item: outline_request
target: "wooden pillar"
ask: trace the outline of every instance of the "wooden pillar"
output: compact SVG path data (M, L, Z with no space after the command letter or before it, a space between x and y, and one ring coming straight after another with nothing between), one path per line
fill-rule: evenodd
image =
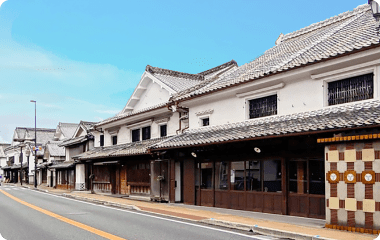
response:
M195 188L195 166L194 159L185 159L183 163L183 170L184 175L183 179L186 179L186 181L183 181L183 202L186 204L190 204L194 205L195 203L195 195L196 197Z

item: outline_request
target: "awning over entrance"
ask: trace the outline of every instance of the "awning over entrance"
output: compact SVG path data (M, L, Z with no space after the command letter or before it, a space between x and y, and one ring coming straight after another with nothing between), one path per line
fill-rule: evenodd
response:
M37 164L37 169L44 169L48 167L48 166L52 164L48 162L42 162L44 163Z
M255 139L255 138L275 136L282 136L300 133L315 133L328 130L354 128L369 126L380 126L380 100L374 100L372 101L360 102L333 107L329 107L319 110L300 113L281 116L275 116L264 118L248 120L243 122L198 128L186 131L182 134L152 146L152 149L157 149L174 148L201 145Z
M16 164L9 167L11 169L21 169L21 164ZM28 162L26 162L22 164L22 169L28 168Z
M65 162L57 164L56 164L49 166L49 169L58 169L67 168L71 168L75 166L75 162L71 161L69 162Z
M96 162L92 164L94 165L115 165L120 163L120 161L107 161L105 162Z

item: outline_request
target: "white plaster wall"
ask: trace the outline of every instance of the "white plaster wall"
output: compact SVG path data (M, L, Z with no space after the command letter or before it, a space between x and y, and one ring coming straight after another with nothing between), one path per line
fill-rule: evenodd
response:
M238 98L235 93L231 94L226 92L225 96L214 97L216 98L206 97L203 101L201 97L199 102L190 105L190 128L192 129L200 127L199 118L203 116L196 116L196 112L201 112L207 110L214 110L210 117L210 125L217 125L229 123L240 122L248 119L248 101L251 99L269 96L277 93L278 115L283 115L320 109L323 108L323 82L314 80L310 78L303 78L303 79L287 82L283 88L278 90L255 94L245 97ZM258 87L256 88L249 88L248 92L261 89L263 87ZM239 90L238 93L244 93L244 90Z
M248 100L272 95L277 93L278 99L278 115L284 115L297 113L316 110L329 107L325 103L327 99L327 82L343 79L353 76L360 75L357 70L342 74L336 74L329 77L321 78L317 80L311 78L309 74L296 75L271 82L264 83L253 86L248 84L218 92L181 103L184 106L189 107L190 111L189 119L191 129L200 127L199 118L195 113L212 109L214 110L210 116L210 125L217 125L229 123L240 122L248 119ZM380 91L377 90L380 86L379 82L380 74L376 74L374 81L374 99L378 99ZM284 87L267 91L254 93L254 91L259 91L266 88L280 84L285 83ZM248 96L238 98L235 94L243 94L248 93ZM241 86L247 86L246 88Z
M83 164L76 164L75 175L76 173L76 178L75 189L78 190L86 190L84 189L85 177L85 165Z
M160 85L156 83L150 82L146 88L147 88L142 94L139 101L138 101L134 107L133 111L134 111L147 108L158 104L161 103L167 102L169 99L169 93L166 89L162 89Z
M151 128L151 139L158 138L160 137L160 126L167 123L167 136L175 135L177 130L179 129L179 113L175 112L172 116L170 116L168 122L156 123L154 120L150 125L143 124L145 120L153 119L158 118L158 119L167 117L163 116L156 116L152 115L149 119L144 119L140 121L142 123L140 126L138 122L134 123L135 127L129 129L125 123L115 127L119 129L117 135L117 139L118 139L117 143L118 145L132 142L132 130L143 127L150 126ZM106 129L104 132L104 146L112 146L111 136ZM100 146L100 134L94 134L95 139L94 142L96 147ZM182 123L182 129L186 126Z
M67 148L65 149L69 151L66 151L66 161L70 161L73 160L72 157L80 154L83 153L83 147L81 144L80 146L72 148L73 147L69 148Z
M95 131L91 133L94 135L94 147L100 147L100 135L102 135L104 134L96 131Z
M130 129L129 129L124 125L125 126L121 126L118 133L117 139L117 143L118 145L121 144L125 144L129 142L130 142ZM111 142L110 143L111 145Z
M104 131L104 146L110 146L112 145L111 136L108 131Z
M53 187L51 186L50 186L52 174L50 173L53 173L49 170L47 170L47 186L49 187Z

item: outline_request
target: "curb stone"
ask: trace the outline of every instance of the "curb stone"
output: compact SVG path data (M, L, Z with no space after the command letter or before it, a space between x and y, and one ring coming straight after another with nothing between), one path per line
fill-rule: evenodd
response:
M141 209L136 206L132 205L121 204L108 201L99 200L95 199L82 197L70 195L70 194L63 193L62 196L69 198L70 198L83 201L90 202L103 205L108 206L116 207L125 209L141 211Z
M274 229L263 227L249 225L236 223L232 222L218 220L212 219L208 219L204 220L201 220L200 222L212 225L230 228L247 231L252 231L252 232L264 235L268 235L281 238L287 238L299 240L331 240L333 239L327 238L325 238L317 236L302 234L297 233L288 231Z

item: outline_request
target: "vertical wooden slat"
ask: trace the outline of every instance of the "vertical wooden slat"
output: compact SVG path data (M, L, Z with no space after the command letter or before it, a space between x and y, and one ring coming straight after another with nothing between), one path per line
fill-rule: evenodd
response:
M282 214L284 215L288 214L288 192L287 175L287 170L285 157L281 159L282 169Z

